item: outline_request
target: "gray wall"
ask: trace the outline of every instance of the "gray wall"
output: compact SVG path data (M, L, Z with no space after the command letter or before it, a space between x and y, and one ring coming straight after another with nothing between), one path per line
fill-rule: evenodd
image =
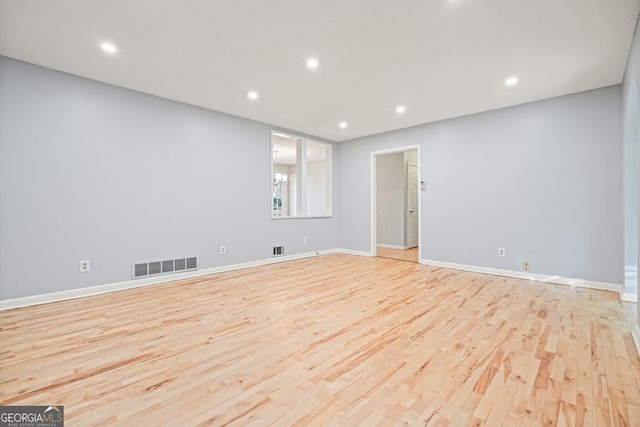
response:
M622 124L625 152L624 167L625 187L625 248L627 252L626 261L630 263L634 262L629 259L636 255L636 266L640 265L638 258L637 247L640 216L637 207L637 203L640 197L638 192L640 188L638 172L639 167L638 146L640 139L638 131L640 117L638 111L638 84L640 84L640 32L637 24L622 84ZM640 306L638 312L638 321L640 324Z
M270 258L273 244L285 244L287 255L337 247L337 218L270 220L270 126L111 86L0 57L0 300L129 280L132 262L198 255L201 269ZM80 259L91 259L91 273L79 273ZM338 160L334 146L334 196L336 192ZM219 245L227 245L227 255L219 256ZM309 245L303 245L304 236L309 237Z
M199 256L201 269L269 258L272 245L284 243L288 254L338 247L367 252L371 249L369 152L420 144L422 178L427 183L422 193L422 258L470 265L520 270L522 261L531 262L531 272L622 284L623 252L621 90L618 86L410 128L350 141L334 146L334 218L270 220L270 126L75 77L5 58L0 58L0 300L128 280L131 262L194 255ZM627 76L639 73L636 42ZM93 271L82 275L78 270L79 259L91 259ZM507 248L507 258L497 258L497 247ZM221 244L227 245L228 254L222 257L218 252Z
M529 261L531 272L621 284L623 262L621 168L622 163L620 85L578 94L415 127L344 142L339 145L340 177L339 243L343 248L368 252L370 248L370 152L420 144L421 179L426 182L426 191L422 191L421 238L423 259L521 271L522 261ZM496 257L499 246L506 248L507 258Z

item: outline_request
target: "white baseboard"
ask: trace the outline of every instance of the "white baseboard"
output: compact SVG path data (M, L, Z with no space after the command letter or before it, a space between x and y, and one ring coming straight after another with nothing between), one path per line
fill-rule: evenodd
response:
M405 250L409 248L406 246L402 246L383 244L377 244L377 247L390 249L401 250Z
M254 267L336 253L367 257L372 257L376 255L370 252L338 248L271 258L243 263L235 264L144 279L131 280L96 286L4 300L0 300L0 311L23 307L79 298L175 281L180 280L247 268ZM623 286L616 284L573 279L522 272L444 262L424 259L420 259L420 264L495 275L525 279L564 285L606 290L618 292L623 300L634 302L637 297L631 294L623 294ZM636 343L640 342L640 334Z
M595 289L613 291L618 292L622 297L623 291L623 285L603 282L590 281L581 279L566 278L558 276L551 276L526 272L507 270L485 267L474 266L424 259L420 259L420 264L454 269L501 276L524 279L557 284L571 286Z
M634 303L638 301L638 295L624 292L621 297L621 300L625 302L630 302Z
M143 279L131 280L70 290L17 298L4 300L0 300L0 311L23 307L43 304L60 301L80 298L123 290L148 286L180 280L247 268L261 266L329 254L336 253L335 249L291 255L282 256L249 262L210 268Z

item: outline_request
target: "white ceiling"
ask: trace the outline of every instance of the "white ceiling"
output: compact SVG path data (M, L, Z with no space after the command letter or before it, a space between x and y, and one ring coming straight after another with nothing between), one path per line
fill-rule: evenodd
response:
M334 141L340 141L425 123L621 83L640 6L640 0L231 0L0 0L0 54L84 77L263 122ZM119 48L116 54L106 54L99 47L105 41ZM318 58L320 66L309 71L304 63L310 57ZM521 79L515 87L504 86L504 81L513 74ZM260 97L253 102L246 97L249 90L257 91ZM394 109L402 103L407 111L399 116ZM346 130L338 127L340 121L348 122Z

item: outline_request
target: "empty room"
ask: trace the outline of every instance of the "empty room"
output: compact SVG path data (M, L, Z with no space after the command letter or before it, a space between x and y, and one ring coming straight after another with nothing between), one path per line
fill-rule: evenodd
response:
M639 164L640 0L346 0L194 1L0 0L0 426L43 421L47 425L287 426L291 425L390 426L640 426L640 321L638 316Z

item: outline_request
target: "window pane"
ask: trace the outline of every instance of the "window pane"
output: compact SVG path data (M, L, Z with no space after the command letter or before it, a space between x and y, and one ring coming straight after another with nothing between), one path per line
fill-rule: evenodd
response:
M291 202L295 202L295 195L292 199L291 194L290 175L295 175L297 168L297 142L295 138L289 137L284 135L274 134L273 139L273 164L272 169L273 173L272 180L272 217L292 216Z
M331 172L331 147L327 144L310 141L307 142L307 216L325 216L331 214L331 202L330 198L331 190Z
M272 182L271 186L272 198L272 217L290 217L331 216L331 158L332 148L330 144L309 140L305 138L272 131Z

